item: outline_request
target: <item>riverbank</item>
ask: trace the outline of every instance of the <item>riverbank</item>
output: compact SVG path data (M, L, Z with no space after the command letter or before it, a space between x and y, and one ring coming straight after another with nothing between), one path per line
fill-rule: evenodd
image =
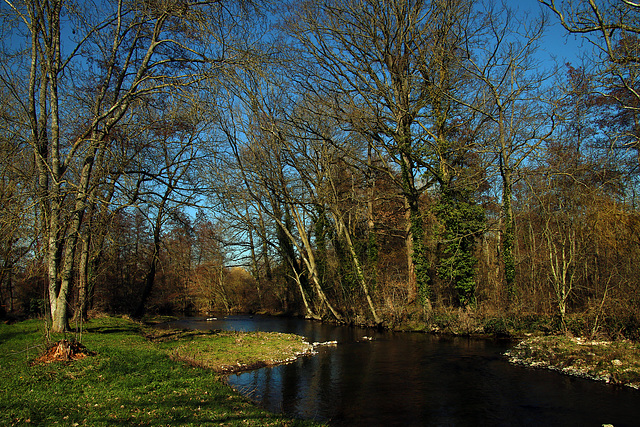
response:
M618 384L640 389L640 344L625 340L617 341L597 341L557 335L555 336L531 336L523 340L505 354L511 363L530 367L552 369L569 375L592 379L609 383Z
M436 310L425 316L419 316L415 319L410 318L391 326L391 330L429 333L439 335L462 336L492 339L506 339L514 342L514 347L505 354L511 363L534 368L543 368L558 371L564 374L622 385L640 389L640 343L637 339L640 332L636 326L635 319L612 319L612 326L602 321L598 335L606 337L608 332L619 338L612 340L591 340L579 337L593 332L595 326L581 315L568 316L564 333L562 323L558 317L537 315L515 314L498 316L467 308ZM620 337L623 331L625 335L637 338L632 340Z
M628 336L637 338L639 333L633 318L623 322L614 318L611 326L604 322L600 325L600 336L607 336L608 332L619 338L612 340L601 339L593 340L580 337L592 333L595 328L582 315L567 316L566 328L564 332L562 323L558 317L537 315L518 315L514 314L502 316L488 315L479 311L461 308L433 312L426 322L408 322L396 328L397 330L418 331L437 334L483 338L500 338L514 341L514 347L505 354L511 363L534 368L543 368L558 371L564 374L622 385L640 389L640 342L619 337L622 331Z
M309 426L317 424L273 414L259 408L227 386L223 379L228 372L281 363L312 351L312 347L300 337L291 334L177 331L158 331L126 319L105 317L92 320L83 325L82 334L46 335L43 320L31 320L11 325L0 324L0 369L3 373L0 385L0 425L65 425L69 426L162 425L202 425ZM71 350L83 355L75 360L53 361L53 356L36 361L38 357L46 353L46 342L58 342L65 338L71 343L77 338L84 345Z

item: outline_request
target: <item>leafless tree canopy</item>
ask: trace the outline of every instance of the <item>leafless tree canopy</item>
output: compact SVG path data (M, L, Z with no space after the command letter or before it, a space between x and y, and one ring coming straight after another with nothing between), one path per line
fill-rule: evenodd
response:
M301 2L164 0L142 1L3 0L0 10L3 61L0 65L0 315L46 315L55 331L65 330L96 311L128 313L141 318L145 313L286 312L320 319L392 326L406 322L435 323L454 308L474 311L478 331L498 316L548 316L560 329L631 336L639 315L640 286L634 262L640 256L638 182L640 169L639 4L629 0L543 0L529 13L490 2L463 0L312 0ZM557 63L545 53L545 35L552 22L584 40L581 63Z

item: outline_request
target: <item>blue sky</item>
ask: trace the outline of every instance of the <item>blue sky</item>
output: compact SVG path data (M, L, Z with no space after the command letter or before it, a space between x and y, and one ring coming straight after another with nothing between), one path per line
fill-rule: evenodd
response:
M568 62L575 66L581 65L580 55L591 50L591 48L587 41L575 35L567 33L560 23L556 15L552 14L548 8L540 4L538 0L506 0L506 4L511 8L518 11L518 14L530 12L530 17L533 18L541 13L541 8L547 11L549 19L549 23L542 41L542 50L541 55L546 59L557 58L558 63L561 64Z
M563 64L568 61L575 65L579 65L580 61L579 56L580 52L590 51L590 47L587 42L574 35L567 35L567 33L558 21L557 17L549 12L549 22L543 42L541 55L547 59L555 56L559 64ZM529 13L532 19L540 14L541 5L538 0L504 0L508 7L520 14ZM488 2L492 2L497 5L503 0L484 0ZM4 2L0 2L0 7L5 8ZM10 44L14 44L15 40L12 38ZM546 11L546 6L542 6Z

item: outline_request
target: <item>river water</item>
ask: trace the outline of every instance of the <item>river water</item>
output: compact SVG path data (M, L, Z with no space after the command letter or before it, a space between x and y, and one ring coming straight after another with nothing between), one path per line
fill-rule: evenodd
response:
M513 344L506 341L435 336L428 334L392 332L333 325L292 318L278 318L262 316L229 316L214 321L198 318L183 319L168 325L174 327L207 330L269 331L293 333L304 336L311 342L338 341L336 347L320 347L317 355L301 358L293 363L230 376L227 382L237 390L271 411L284 413L295 417L327 422L331 425L358 426L601 426L606 423L616 426L640 426L640 391L589 380L566 376L556 372L510 365L502 354Z

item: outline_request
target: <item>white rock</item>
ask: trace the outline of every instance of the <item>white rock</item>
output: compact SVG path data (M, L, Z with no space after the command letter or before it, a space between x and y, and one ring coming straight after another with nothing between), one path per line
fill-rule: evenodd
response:
M325 342L314 342L313 345L314 347L323 346L335 346L337 345L337 341L329 341Z

